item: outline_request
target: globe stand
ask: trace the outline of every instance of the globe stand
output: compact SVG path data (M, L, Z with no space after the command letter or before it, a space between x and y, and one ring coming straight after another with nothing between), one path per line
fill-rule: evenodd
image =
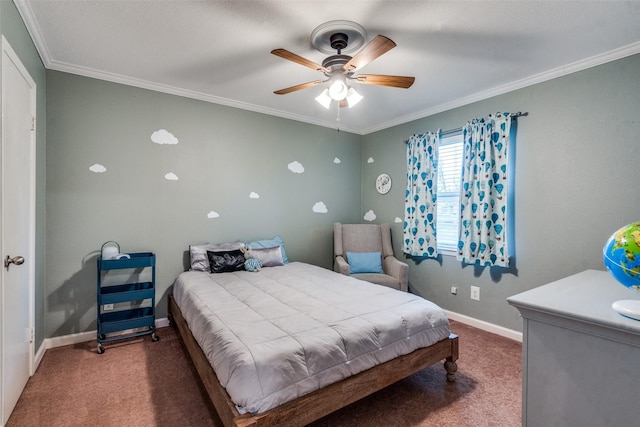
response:
M640 321L640 300L619 300L612 303L612 308L617 312L623 316L636 320Z

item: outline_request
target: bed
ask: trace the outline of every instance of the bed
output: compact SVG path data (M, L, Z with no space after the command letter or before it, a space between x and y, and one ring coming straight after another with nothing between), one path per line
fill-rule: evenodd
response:
M178 330L217 412L225 426L260 426L305 425L443 359L448 381L454 381L458 354L458 337L450 333L449 323L443 311L434 304L417 296L366 282L306 263L292 262L280 266L264 268L257 272L241 271L218 273L186 271L176 279L169 301L169 318Z

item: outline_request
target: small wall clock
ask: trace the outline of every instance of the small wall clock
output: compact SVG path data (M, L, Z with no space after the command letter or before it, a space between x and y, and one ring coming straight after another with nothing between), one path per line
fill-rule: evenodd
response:
M391 178L388 174L384 173L381 173L376 179L376 190L381 194L385 194L389 192L391 188Z

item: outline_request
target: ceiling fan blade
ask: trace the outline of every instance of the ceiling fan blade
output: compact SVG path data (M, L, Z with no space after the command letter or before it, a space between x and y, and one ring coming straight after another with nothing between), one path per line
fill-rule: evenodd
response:
M356 77L356 81L363 84L379 85L400 88L407 88L411 87L415 80L415 77L405 76L375 75L374 74L360 74Z
M353 72L354 71L361 68L372 61L390 50L396 46L396 43L384 36L378 35L349 61L343 66L344 70Z
M284 49L273 49L271 53L284 59L294 62L312 69L328 73L331 71L316 63Z
M323 81L319 80L309 82L290 87L283 89L275 91L274 92L275 94L282 95L286 94L300 90L320 84Z

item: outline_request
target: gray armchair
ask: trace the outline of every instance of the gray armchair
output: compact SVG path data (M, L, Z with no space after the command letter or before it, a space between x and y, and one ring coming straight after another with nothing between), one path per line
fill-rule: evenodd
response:
M408 291L408 265L394 257L389 224L348 224L334 223L334 271L364 280L404 291ZM346 252L362 253L367 252L381 252L383 273L350 273L350 267L347 257Z

